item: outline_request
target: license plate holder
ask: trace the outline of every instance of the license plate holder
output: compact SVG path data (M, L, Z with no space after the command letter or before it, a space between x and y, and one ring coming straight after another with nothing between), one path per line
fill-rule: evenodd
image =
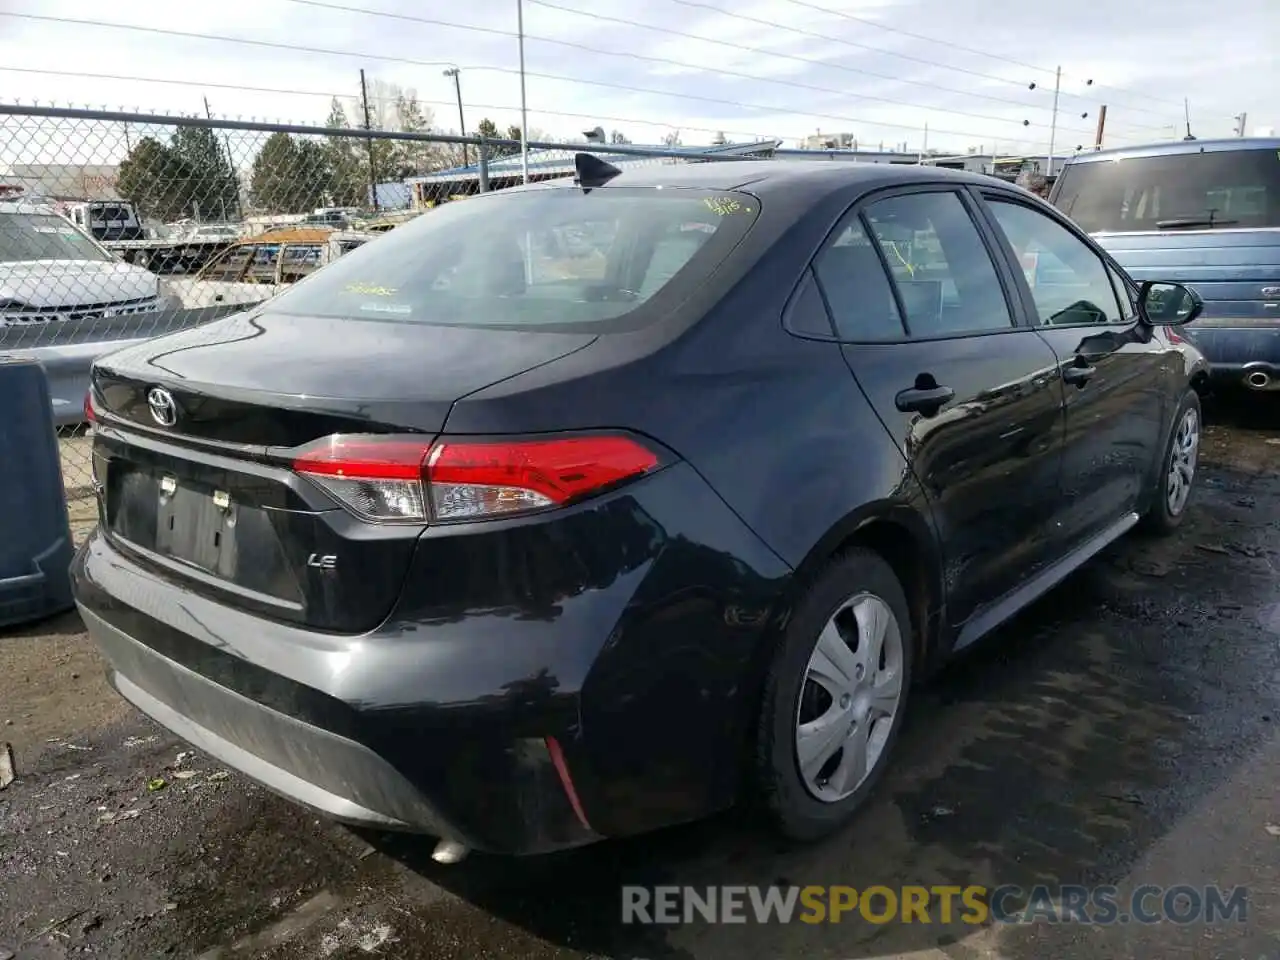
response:
M157 522L155 550L159 553L229 579L234 577L238 560L235 535L237 506L225 492L180 485L173 477L164 477L160 482L156 518Z

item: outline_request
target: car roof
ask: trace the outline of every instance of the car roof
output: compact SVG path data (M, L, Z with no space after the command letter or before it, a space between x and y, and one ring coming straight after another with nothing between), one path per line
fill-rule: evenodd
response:
M838 189L861 185L868 191L888 186L921 182L949 182L1009 187L1007 182L989 176L929 165L910 164L859 163L850 161L770 160L747 159L675 164L655 163L624 167L621 173L608 182L607 187L681 187L720 190L750 189L753 194L764 195L776 189L811 188L814 198ZM572 185L572 179L564 178L512 189L525 190L551 187L562 188Z
M282 228L238 240L231 246L239 246L270 243L270 244L283 243L315 244L326 242L335 231L327 228Z
M1067 159L1068 165L1136 158L1170 156L1216 152L1236 152L1244 150L1269 150L1280 151L1280 138L1237 138L1206 140L1183 140L1117 148L1081 154Z

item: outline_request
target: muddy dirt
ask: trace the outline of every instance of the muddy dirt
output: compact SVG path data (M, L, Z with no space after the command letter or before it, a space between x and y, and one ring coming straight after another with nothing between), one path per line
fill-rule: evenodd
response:
M642 838L535 860L507 861L477 855L450 869L429 862L430 844L411 838L360 835L308 814L212 764L120 703L103 682L101 665L73 616L0 637L0 740L14 743L19 779L0 793L0 960L74 957L321 958L805 958L1233 958L1280 958L1280 502L1280 404L1210 407L1199 486L1186 528L1170 541L1127 538L917 693L894 767L866 812L842 833L817 847L783 848L736 814ZM1022 884L1037 882L1249 886L1248 922L1208 926L962 926L870 923L640 927L620 923L621 884Z

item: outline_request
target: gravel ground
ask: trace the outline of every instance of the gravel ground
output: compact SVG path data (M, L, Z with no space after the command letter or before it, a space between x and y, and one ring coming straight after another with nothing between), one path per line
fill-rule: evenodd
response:
M68 957L331 958L374 956L413 958L929 958L1027 960L1111 957L1280 959L1280 406L1211 406L1200 485L1187 527L1169 542L1127 538L917 694L894 768L867 811L842 833L817 847L783 848L734 815L646 837L534 860L504 861L477 855L450 869L429 862L430 844L411 838L362 835L316 819L199 756L120 702L103 681L101 663L72 615L0 637L0 741L13 743L19 778L0 793L0 960ZM620 921L620 884L1022 884L1045 882L1249 886L1249 922L1219 926L959 926L902 924L624 926Z

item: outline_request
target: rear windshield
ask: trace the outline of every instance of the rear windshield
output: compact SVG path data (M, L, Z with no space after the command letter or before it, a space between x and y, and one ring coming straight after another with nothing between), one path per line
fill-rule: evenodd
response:
M1054 199L1055 204L1089 233L1154 230L1280 227L1280 155L1275 150L1247 149L1076 163L1067 166L1061 176Z
M625 327L644 322L651 311L640 310L653 298L686 296L718 266L756 220L756 199L744 194L672 188L602 188L589 191L566 187L496 193L447 203L349 253L271 302L268 309L278 313L479 327L555 328L591 326Z

